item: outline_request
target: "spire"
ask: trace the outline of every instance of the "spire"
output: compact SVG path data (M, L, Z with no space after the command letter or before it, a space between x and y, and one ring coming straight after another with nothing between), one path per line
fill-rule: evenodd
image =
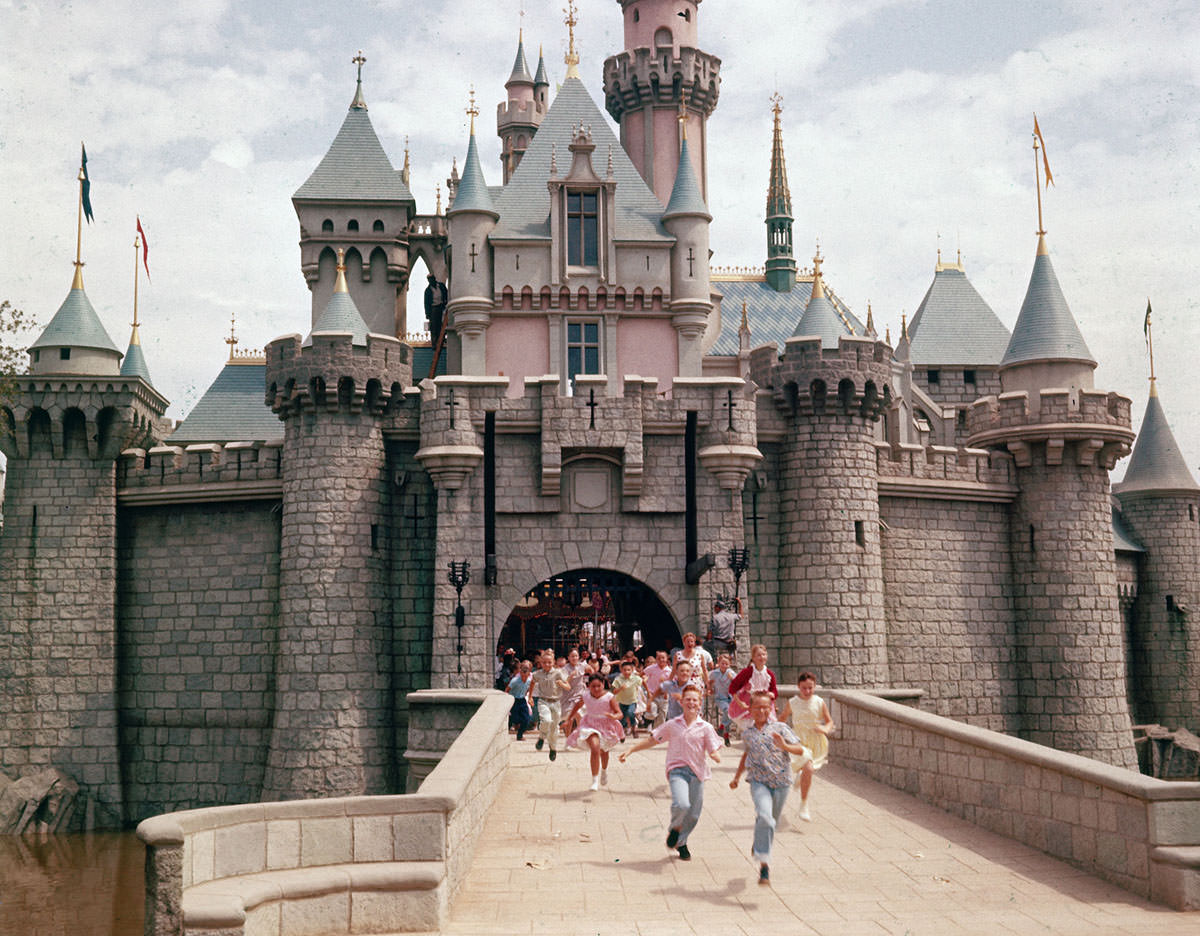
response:
M538 64L534 78L534 83L535 87L544 86L548 88L550 84L545 64L542 47L539 45L539 57Z
M564 21L568 28L569 34L569 45L564 60L567 67L565 79L580 78L578 67L580 59L576 50L574 28L578 22L577 14L578 12L575 0L568 0L568 6L565 11L567 15Z
M663 220L673 217L685 215L701 216L711 222L712 219L702 196L692 163L685 132L681 145L675 183L666 209L663 214Z
M877 338L878 336L873 320L873 314L870 301L868 299L868 309L866 322L865 326L864 335L868 337Z
M357 76L356 91L353 99L350 105L351 109L366 111L367 107L362 90L362 67L366 60L361 48L351 62L357 66Z
M1063 294L1046 248L1044 233L1038 233L1038 247L1033 270L1022 306L1000 367L1039 361L1064 361L1084 364L1094 369L1097 363L1091 355Z
M494 218L500 217L495 210L491 195L484 178L478 155L474 129L474 119L478 114L472 87L470 94L470 104L466 111L470 119L470 135L467 154L461 178L458 182L447 216L452 216L463 211L475 211L490 214Z
M528 67L523 42L523 28L519 33L518 47L511 74L504 87L508 88L515 84L534 84L534 80L531 76Z
M1195 492L1200 490L1190 471L1174 437L1159 398L1156 385L1152 381L1146 409L1128 467L1122 482L1114 487L1116 493L1123 495L1138 491L1180 491Z
M368 332L367 326L349 293L345 274L344 249L338 248L337 278L332 296L314 325L311 333L304 343L307 346L312 344L312 334L322 332L351 333L353 345L365 346Z
M774 121L770 172L767 197L766 216L768 247L765 269L767 283L777 292L789 292L795 283L797 268L792 253L792 228L793 220L790 193L787 181L781 126L782 97L777 92L771 98Z
M837 348L840 337L854 334L845 319L839 312L825 291L820 267L823 259L820 255L819 246L813 260L813 281L811 297L791 337L820 337L823 348Z

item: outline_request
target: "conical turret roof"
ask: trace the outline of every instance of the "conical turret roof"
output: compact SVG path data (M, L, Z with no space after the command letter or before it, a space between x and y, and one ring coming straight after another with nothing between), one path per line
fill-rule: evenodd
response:
M841 337L853 334L851 327L825 293L820 268L821 258L818 254L814 259L814 279L812 291L809 301L791 337L820 337L823 348L836 348Z
M105 329L84 290L81 274L77 270L72 286L66 298L41 334L30 346L30 350L57 347L88 348L120 354L119 350Z
M537 68L534 79L535 86L543 85L548 87L550 83L544 60L544 55L539 47L539 59Z
M1091 355L1063 294L1046 248L1044 237L1039 235L1038 251L1026 295L1010 340L1001 363L1001 367L1044 360L1063 361L1075 361L1095 367L1097 362Z
M530 73L527 63L523 42L523 35L520 35L518 43L518 48L510 77L506 83L506 88L510 85L519 83L532 85L534 80Z
M412 194L403 180L401 172L393 168L374 129L365 106L359 104L357 94L342 125L325 155L306 181L295 193L293 198L319 200L414 201Z
M129 377L138 377L153 386L140 342L138 326L134 324L131 334L130 343L120 366L120 375Z
M451 207L446 216L452 216L461 212L470 211L489 213L494 219L499 216L484 178L477 151L475 134L472 130L469 140L468 150L461 178Z
M697 215L712 220L702 195L689 152L688 141L685 136L681 143L677 173L669 202L663 215L663 219L684 215Z
M934 278L909 325L909 336L911 340L911 360L916 365L943 365L996 366L1004 358L1012 335L970 282L960 263L942 265L939 261Z
M333 294L314 325L311 333L304 341L305 346L311 345L313 333L348 333L352 335L352 344L365 347L369 329L349 293L345 276L345 269L340 250L337 278Z
M779 216L792 217L792 206L787 178L780 115L781 109L777 100L774 109L774 123L772 143L770 172L766 208L766 217Z
M1200 491L1200 487L1192 476L1171 430L1156 389L1153 384L1143 419L1123 481L1114 487L1117 494L1125 494L1137 491Z

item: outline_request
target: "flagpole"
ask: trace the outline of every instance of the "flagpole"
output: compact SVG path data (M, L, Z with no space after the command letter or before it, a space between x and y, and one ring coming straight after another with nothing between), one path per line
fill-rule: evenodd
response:
M1146 332L1149 351L1151 395L1156 395L1155 390L1155 383L1156 379L1154 365L1151 316L1150 303L1148 298L1146 318Z
M1037 135L1035 132L1033 140L1033 147L1035 158L1035 188L1037 192L1038 226L1038 230L1036 233L1040 236L1044 236L1045 232L1043 224L1043 219L1042 204L1040 182L1040 168L1038 164L1038 152L1039 148Z
M82 163L77 177L79 186L77 222L77 247L75 265L77 279L81 279L81 237L83 218L83 193L84 171ZM78 288L82 288L81 281Z
M135 233L134 248L134 268L135 276L134 280L133 309L133 318L132 327L136 330L138 326L138 288L139 280L138 263L139 259L138 254L140 243L138 236Z

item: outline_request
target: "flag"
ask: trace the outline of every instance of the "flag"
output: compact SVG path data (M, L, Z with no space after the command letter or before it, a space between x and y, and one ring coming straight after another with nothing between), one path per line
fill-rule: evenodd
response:
M81 191L82 205L85 217L90 224L93 220L93 213L90 198L90 182L87 171L87 161L86 150L81 142L81 172L82 176L81 185Z
M142 242L143 262L147 275L148 281L150 278L148 267L148 240L140 223L140 217L137 218L136 228Z
M1035 113L1034 118L1034 132L1042 148L1043 164L1045 176L1045 182L1047 187L1054 184L1048 161L1045 144Z
M1148 342L1149 339L1149 332L1151 321L1151 308L1150 301L1148 298L1144 322L1144 334Z

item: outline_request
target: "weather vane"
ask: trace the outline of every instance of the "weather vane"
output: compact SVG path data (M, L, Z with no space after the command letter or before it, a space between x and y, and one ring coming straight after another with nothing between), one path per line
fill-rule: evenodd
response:
M567 67L566 78L579 77L578 69L579 57L575 47L574 29L578 22L576 0L568 0L568 6L562 10L568 15L564 21L568 28L569 34L569 48L564 60Z
M475 92L472 84L469 91L469 105L466 112L470 119L470 134L474 136L474 125L475 117L479 115L479 110L475 102Z

